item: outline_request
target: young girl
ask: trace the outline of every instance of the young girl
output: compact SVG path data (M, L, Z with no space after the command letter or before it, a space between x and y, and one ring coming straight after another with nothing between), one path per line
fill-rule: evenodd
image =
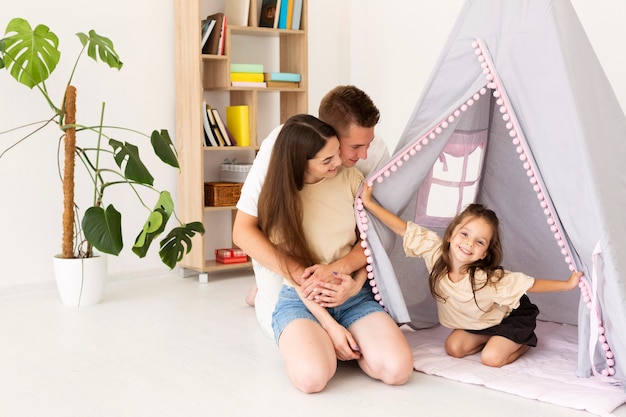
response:
M364 207L398 235L403 236L403 244L406 255L423 258L430 273L429 278L430 289L437 302L439 321L443 326L453 329L444 344L448 355L460 358L481 351L481 360L484 365L499 367L511 363L537 344L537 339L534 331L539 310L527 297L526 292L549 292L572 290L578 285L582 272L573 272L567 281L535 279L522 273L506 271L500 266L502 255L498 218L494 212L479 204L471 204L454 218L446 230L442 240L436 233L411 222L407 222L372 201L373 186L364 183L361 197Z
M260 229L286 258L303 265L330 264L349 253L357 243L356 225L353 208L355 196L364 176L355 168L343 168L339 152L339 141L333 128L311 115L296 115L287 120L280 132L274 145L265 181L260 192L258 213ZM348 286L351 297L340 305L326 308L304 296L295 278L286 274L272 318L272 328L285 364L287 375L295 387L306 393L320 392L325 387L337 369L337 360L357 360L360 367L371 377L392 385L404 384L413 372L413 357L406 339L393 320L376 301L366 281L366 272L364 268L356 272L354 278L337 270L337 282L327 285ZM315 295L321 297L325 296L326 287ZM288 264L282 270L289 271Z

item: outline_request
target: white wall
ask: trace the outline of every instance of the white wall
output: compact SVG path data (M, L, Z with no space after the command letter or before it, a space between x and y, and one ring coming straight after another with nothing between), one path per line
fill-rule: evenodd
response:
M334 85L352 83L369 93L383 114L377 131L393 149L417 100L462 5L464 0L433 1L429 0L394 0L392 8L386 0L309 0L309 110L316 115L320 98ZM84 60L79 71L79 113L87 117L98 112L99 108L84 108L92 100L107 102L107 119L113 124L132 126L144 131L159 127L175 132L174 87L173 0L149 0L93 2L30 0L32 1L3 4L0 26L2 33L11 17L21 16L34 23L45 23L58 33L64 54L72 56L77 50L78 42L73 33L92 29L113 39L125 65L120 73ZM0 293L13 291L25 284L36 285L53 282L51 257L60 251L61 194L56 167L57 132L35 136L0 160ZM622 105L626 109L626 55L622 43L626 36L626 3L621 0L571 0L581 20ZM0 73L0 132L45 116L45 107L33 104L34 94L24 94L26 89ZM154 250L144 262L125 249L124 255L108 260L111 274L130 274L163 268ZM164 168L156 173L162 188L175 189L176 180L174 171ZM93 85L81 85L81 79L88 72L99 81ZM0 135L0 149L4 149L16 135ZM60 81L49 85L58 97L63 86ZM137 210L134 216L136 222L143 218L143 212ZM134 231L125 238L130 242L134 237ZM68 68L58 68L59 73L67 73ZM78 16L76 22L67 16Z
M34 25L44 23L59 35L63 66L58 68L47 86L59 106L70 67L81 45L75 33L93 30L112 39L124 63L123 69L119 72L89 59L82 60L74 82L78 90L78 118L88 124L97 120L101 102L106 101L105 123L127 126L148 132L155 128L164 128L175 134L173 17L173 0L82 2L67 0L34 0L29 2L4 2L0 19L0 31L2 35L11 17L24 17ZM52 256L60 252L62 197L56 159L59 130L54 128L30 139L0 159L0 231L0 293L13 291L18 284L52 283ZM0 131L45 118L49 113L36 94L12 79L4 71L0 75ZM126 230L125 246L122 256L108 260L111 274L161 268L166 271L154 250L143 263L130 250L137 230ZM158 180L157 187L176 190L176 170L163 168L161 174L152 172ZM147 213L137 208L132 211L133 224L143 224ZM0 135L0 150L20 136L16 134Z
M381 111L381 119L377 131L388 143L393 150L419 97L462 6L465 0L430 1L426 0L393 0L393 7L389 7L390 3L380 0L352 0L352 13L350 21L351 53L351 82L363 89L370 95ZM623 108L626 109L626 77L623 72L626 67L626 55L621 44L626 38L626 3L622 0L572 0L573 5L602 64ZM310 58L310 74L316 74L316 60Z

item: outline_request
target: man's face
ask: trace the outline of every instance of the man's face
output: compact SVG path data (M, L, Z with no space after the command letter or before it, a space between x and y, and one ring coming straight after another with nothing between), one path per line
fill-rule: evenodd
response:
M349 129L348 134L339 137L340 145L340 155L343 167L354 167L358 160L367 158L367 152L371 142L374 138L374 127L362 127L352 124Z

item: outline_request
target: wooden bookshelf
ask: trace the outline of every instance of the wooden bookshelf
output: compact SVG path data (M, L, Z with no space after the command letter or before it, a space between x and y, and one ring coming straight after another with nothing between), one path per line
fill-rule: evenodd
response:
M219 167L224 158L236 158L238 162L252 162L263 138L272 130L268 126L261 127L259 121L275 120L272 128L296 113L308 113L308 101L307 0L303 1L300 30L289 30L258 27L260 9L256 0L251 0L248 26L230 26L227 22L224 55L202 55L200 45L200 21L208 15L224 11L217 8L224 3L216 0L175 0L176 122L176 136L175 141L181 166L178 178L178 194L177 209L182 222L204 218L205 236L195 236L192 251L179 263L181 267L199 272L201 281L205 281L209 272L251 267L250 262L238 264L222 264L215 262L215 249L232 246L232 222L236 213L236 207L204 207L204 182L219 181ZM231 105L245 105L249 107L250 146L217 148L204 146L204 136L201 108L204 100L225 116L225 107ZM265 72L292 72L301 74L301 81L298 88L266 88L234 87L230 86L230 63L252 63L260 59L267 60L263 63ZM250 62L235 62L246 59Z

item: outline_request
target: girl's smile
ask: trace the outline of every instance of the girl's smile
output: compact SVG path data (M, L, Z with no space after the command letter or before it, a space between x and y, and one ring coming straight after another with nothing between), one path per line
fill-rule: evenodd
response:
M465 223L459 225L453 233L450 239L450 257L456 269L460 269L464 266L484 258L490 243L493 233L491 225L481 218L471 218Z

